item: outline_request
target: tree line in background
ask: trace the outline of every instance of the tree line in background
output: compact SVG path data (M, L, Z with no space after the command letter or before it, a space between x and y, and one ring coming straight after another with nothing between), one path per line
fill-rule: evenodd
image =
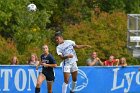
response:
M61 31L66 39L70 39L75 40L77 44L88 44L93 47L90 49L76 50L78 55L79 60L78 65L85 65L85 62L89 55L92 51L97 51L99 57L103 60L108 59L109 55L113 54L118 58L122 57L122 56L127 58L128 64L132 65L139 64L139 60L132 57L131 53L127 50L126 46L127 32L127 14L133 13L136 14L140 13L140 0L58 0L1 0L0 3L0 64L9 64L11 59L15 54L19 58L20 64L26 64L26 62L31 53L36 53L39 57L42 52L41 48L43 44L48 44L51 52L55 57L59 65L61 61L56 54L55 46L56 47L53 36L56 31ZM27 11L27 5L31 3L36 4L37 8L37 12L31 12Z

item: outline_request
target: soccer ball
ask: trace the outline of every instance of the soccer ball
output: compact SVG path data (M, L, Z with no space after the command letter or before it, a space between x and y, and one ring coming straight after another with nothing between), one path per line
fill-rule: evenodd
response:
M36 5L32 3L27 6L28 11L36 11L37 9Z

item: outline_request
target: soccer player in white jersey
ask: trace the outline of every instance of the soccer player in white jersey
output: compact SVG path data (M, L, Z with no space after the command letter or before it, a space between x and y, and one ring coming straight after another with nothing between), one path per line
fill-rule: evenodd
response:
M62 60L63 58L63 66L62 64L64 77L64 82L62 86L62 93L66 93L69 80L70 74L71 72L72 78L72 88L70 92L70 93L74 93L74 90L76 86L78 69L77 64L76 62L78 61L76 53L74 49L75 48L82 48L89 47L89 48L92 46L86 45L76 45L74 41L70 40L64 40L61 34L60 33L56 33L58 34L55 34L55 40L58 45L56 48L57 53L61 58Z

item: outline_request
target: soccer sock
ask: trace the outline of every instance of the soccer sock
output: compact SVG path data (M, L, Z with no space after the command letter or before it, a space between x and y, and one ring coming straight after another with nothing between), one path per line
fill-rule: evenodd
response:
M62 86L62 93L66 93L68 84L67 84L64 82Z
M35 93L40 93L40 88L35 88Z
M71 90L73 93L76 86L77 82L72 81L72 90Z

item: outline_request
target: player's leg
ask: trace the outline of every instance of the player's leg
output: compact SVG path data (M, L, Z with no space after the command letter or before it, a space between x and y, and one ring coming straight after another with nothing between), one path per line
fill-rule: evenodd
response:
M72 64L71 73L73 82L72 80L72 86L71 93L73 93L77 83L77 78L78 70L77 63L76 62Z
M40 73L38 77L36 86L35 91L35 93L40 93L40 87L42 83L45 79L45 78L44 74Z
M70 75L70 73L65 72L63 73L64 75L64 82L62 86L62 93L66 93L68 84L69 79Z
M63 66L63 72L64 78L64 82L62 86L62 93L66 93L69 80L70 74L70 66L66 65L68 66Z
M71 92L74 92L74 90L76 86L77 82L77 75L78 71L75 71L71 73L72 75L72 81L73 79L72 83L72 87Z
M52 93L52 91L53 81L47 81L47 83L48 93Z

